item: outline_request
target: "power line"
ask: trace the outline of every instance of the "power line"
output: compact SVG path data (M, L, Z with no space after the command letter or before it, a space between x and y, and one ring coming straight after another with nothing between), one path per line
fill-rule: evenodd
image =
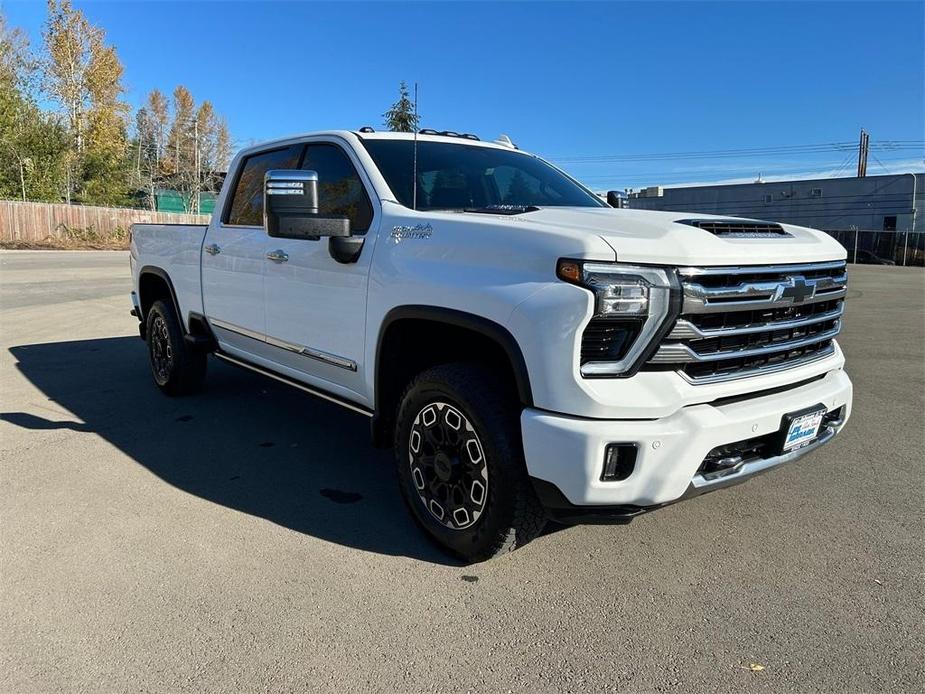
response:
M871 155L874 159L880 166L885 172L889 173L888 169L887 168L883 163L876 155L876 154L871 153Z
M556 162L567 163L600 163L689 159L713 159L735 157L741 158L780 155L815 154L833 152L856 151L857 142L832 142L800 145L787 145L751 148L634 154L582 155L566 155L549 158ZM885 151L904 151L925 148L925 140L885 140L870 143L870 148Z
M753 173L757 173L755 166L745 166L741 167L705 170L695 169L678 169L671 171L652 172L647 171L607 174L598 174L587 176L575 176L583 181L609 181L620 178L630 178L637 179L641 178L705 176L710 177ZM852 164L855 160L856 152L852 151L842 161L830 161L815 163L806 163L822 168L835 167L835 171L839 172ZM792 165L762 167L762 173L801 173ZM887 162L908 161L905 157L884 159ZM826 177L823 173L821 177Z
M831 178L835 178L845 171L849 168L853 160L853 153L849 153L838 168L834 170L830 177Z

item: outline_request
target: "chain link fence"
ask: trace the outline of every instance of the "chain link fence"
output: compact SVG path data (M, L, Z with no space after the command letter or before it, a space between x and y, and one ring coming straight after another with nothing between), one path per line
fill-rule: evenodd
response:
M825 230L848 250L848 263L925 267L925 232L887 231L848 229L846 230Z

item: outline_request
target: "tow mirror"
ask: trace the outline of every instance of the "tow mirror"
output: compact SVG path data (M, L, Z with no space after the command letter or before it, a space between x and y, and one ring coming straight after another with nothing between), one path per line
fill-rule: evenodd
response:
M610 206L614 208L626 208L626 200L624 195L619 191L612 190L607 192L607 201Z
M305 170L268 170L264 177L264 220L267 233L270 237L312 240L318 240L321 236L334 237L350 237L350 218L339 216L319 215L318 176L315 171Z

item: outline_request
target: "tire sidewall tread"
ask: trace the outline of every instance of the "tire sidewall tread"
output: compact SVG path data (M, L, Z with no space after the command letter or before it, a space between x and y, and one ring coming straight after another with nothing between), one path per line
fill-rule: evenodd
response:
M149 365L152 370L152 378L160 390L171 397L192 393L200 388L206 373L207 353L193 349L187 344L176 311L171 302L157 300L152 305L146 317L146 327L148 338ZM153 370L151 337L153 333L153 324L158 315L164 320L173 356L172 369L165 384L158 382Z
M529 542L542 531L546 518L528 477L523 455L519 417L522 408L518 400L498 385L504 382L495 371L483 365L459 363L432 367L414 378L401 398L395 431L395 450L397 470L402 495L416 521L437 543L469 561L480 561L506 553ZM471 529L455 530L445 527L430 515L413 487L408 459L408 440L414 417L428 402L444 400L464 413L478 434L488 465L488 499L480 520Z

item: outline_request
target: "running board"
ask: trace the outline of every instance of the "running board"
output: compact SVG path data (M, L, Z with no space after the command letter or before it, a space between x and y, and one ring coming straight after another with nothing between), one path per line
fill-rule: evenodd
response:
M250 362L215 351L214 356L234 365L257 373L298 389L322 399L368 417L373 417L374 412L340 397L312 387L296 380L279 374Z

